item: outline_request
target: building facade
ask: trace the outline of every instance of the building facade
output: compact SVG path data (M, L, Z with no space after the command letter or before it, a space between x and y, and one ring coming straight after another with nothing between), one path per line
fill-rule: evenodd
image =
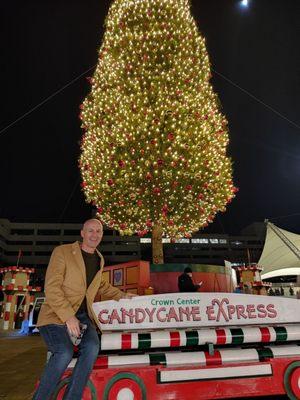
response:
M61 244L70 243L80 239L81 224L65 223L61 224L51 223L21 223L11 222L6 219L0 219L0 266L16 265L19 257L20 265L36 268L37 273L43 274L48 263L53 248ZM173 243L168 239L164 239L164 254L166 263L190 263L224 265L224 260L236 263L256 262L259 258L264 244L265 234L262 228L263 224L253 224L238 236L232 236L224 234L197 234L190 238L183 238ZM109 265L141 259L151 261L151 238L145 237L130 236L121 237L116 231L105 229L103 239L99 247L106 260L106 264Z

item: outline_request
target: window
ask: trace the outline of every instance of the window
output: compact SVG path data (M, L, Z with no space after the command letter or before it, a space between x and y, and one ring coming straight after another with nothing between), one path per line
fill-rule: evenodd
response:
M151 243L151 238L140 238L140 243Z
M183 238L176 240L175 243L190 243L190 240L187 238Z
M192 241L192 243L196 243L207 244L209 243L208 239L204 238L194 238L196 239L191 239Z

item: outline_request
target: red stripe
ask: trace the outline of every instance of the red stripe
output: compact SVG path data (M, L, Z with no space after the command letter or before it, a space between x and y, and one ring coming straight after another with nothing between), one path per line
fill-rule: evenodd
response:
M215 330L217 337L217 343L215 344L225 344L226 342L226 334L224 329L217 329Z
M108 368L108 356L100 356L102 357L98 357L94 365L94 368L98 369L103 368L101 369Z
M261 336L261 342L270 342L271 338L270 332L268 327L260 327L259 330L260 328Z
M9 311L5 311L4 314L4 320L7 321L10 319L10 312Z
M121 349L131 349L132 347L131 334L122 334L121 339Z
M207 352L204 352L206 359L206 365L209 366L222 365L222 361L221 356L219 351L215 350L213 355L211 355Z
M172 332L170 332L170 347L179 347L180 345L180 333L176 331Z
M6 302L7 303L11 303L12 301L13 295L7 295Z

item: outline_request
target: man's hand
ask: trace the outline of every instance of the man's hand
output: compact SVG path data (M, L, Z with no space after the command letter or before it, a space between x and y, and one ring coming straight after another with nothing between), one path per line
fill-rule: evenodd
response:
M203 282L204 281L202 281L198 283L199 288L202 286Z
M79 325L80 321L75 317L77 316L72 316L65 322L68 330L70 334L77 337L80 336L80 327Z
M123 298L130 299L137 296L137 294L132 293L128 292L123 294L125 295L121 298Z

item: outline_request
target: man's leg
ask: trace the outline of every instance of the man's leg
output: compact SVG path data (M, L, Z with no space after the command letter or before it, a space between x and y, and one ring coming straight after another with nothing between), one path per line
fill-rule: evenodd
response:
M85 387L87 383L94 364L97 358L99 351L99 339L94 325L89 318L84 312L80 314L76 315L80 322L87 324L87 329L82 338L81 342L78 347L78 358L72 374L70 382L64 396L64 400L81 400L83 393Z
M52 353L46 366L38 387L33 397L33 400L46 400L50 399L56 387L73 356L73 345L69 338L66 326L64 325L60 325L50 324L52 325L47 325L40 328L40 332L50 352Z

